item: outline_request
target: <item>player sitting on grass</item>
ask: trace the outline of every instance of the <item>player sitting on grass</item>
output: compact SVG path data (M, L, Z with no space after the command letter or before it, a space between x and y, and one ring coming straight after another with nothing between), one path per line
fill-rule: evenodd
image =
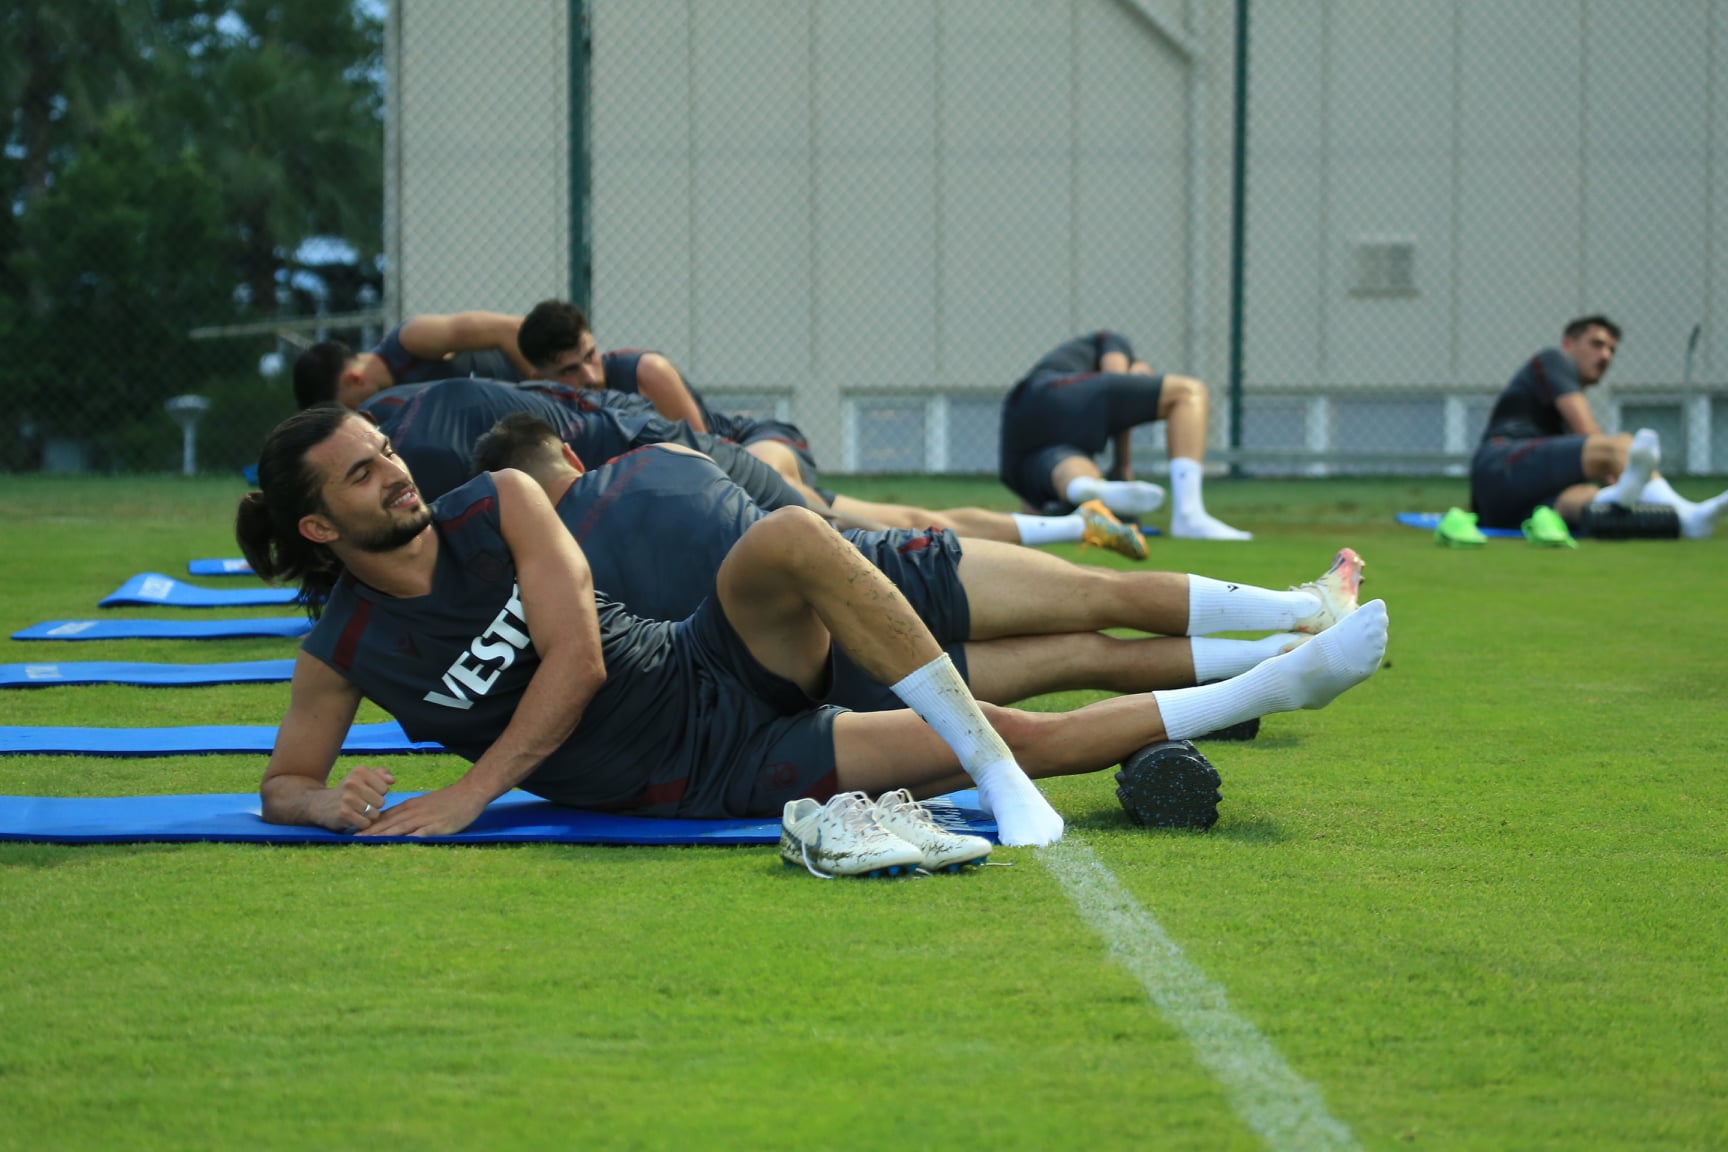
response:
M1044 356L1008 394L1001 413L999 476L1032 509L1062 508L1097 499L1118 514L1140 516L1161 507L1165 495L1159 486L1132 478L1131 435L1135 426L1159 420L1166 424L1172 499L1171 536L1214 540L1249 540L1252 534L1227 525L1208 514L1201 493L1209 400L1207 386L1200 379L1155 373L1119 333L1103 330L1065 342ZM1109 478L1092 459L1109 444L1114 454Z
M1516 528L1540 506L1549 506L1573 527L1586 521L1591 504L1631 506L1641 503L1673 507L1682 536L1701 539L1712 534L1715 521L1728 504L1728 491L1698 504L1681 497L1657 471L1661 451L1656 431L1644 428L1634 435L1603 433L1583 393L1605 377L1616 355L1622 329L1606 316L1596 313L1567 323L1559 346L1542 350L1517 371L1495 402L1470 470L1472 503L1483 527Z
M921 532L852 530L843 534L900 589L980 699L1005 704L1047 692L1087 687L1131 693L1232 677L1322 631L1355 609L1362 561L1344 548L1327 574L1299 588L1277 591L1176 573L1124 571L1074 564L1053 555L931 528ZM706 457L673 446L639 449L589 472L551 426L524 412L503 419L475 445L475 471L520 470L537 480L589 559L596 586L639 617L681 620L713 593L716 574L729 551L765 513ZM858 671L841 653L827 701L864 711L901 707L889 691ZM1209 631L1274 631L1259 641L1209 638ZM1100 633L1114 626L1160 634L1125 640Z
M517 471L484 474L428 507L387 439L365 419L335 405L304 410L272 431L259 460L260 492L248 493L237 508L236 538L255 571L265 579L295 581L317 622L296 660L289 704L260 788L266 820L385 835L443 835L465 829L491 801L517 785L562 804L697 818L777 814L797 799L906 788L923 797L975 783L1006 844L1047 844L1061 837L1063 822L1028 778L1109 768L1148 743L1216 729L1274 711L1322 707L1376 671L1386 647L1385 604L1372 601L1306 644L1221 684L1111 698L1065 714L1030 714L976 702L903 596L828 524L805 509L783 508L752 525L721 565L714 596L684 622L643 622L594 589L584 555L537 484ZM384 809L391 773L357 766L331 788L328 779L362 698L372 699L417 739L436 741L473 762L457 782ZM833 643L908 703L910 710L861 714L814 704L827 679Z
M602 405L634 410L633 400L647 404L666 420L679 420L733 442L766 463L803 494L810 508L830 509L839 524L873 528L946 528L966 537L1033 546L1056 543L1079 543L1102 547L1134 559L1147 558L1145 539L1134 527L1121 524L1103 503L1094 501L1058 515L1006 513L979 507L933 509L903 504L863 500L819 486L817 463L803 434L795 425L712 409L669 360L659 353L630 350L600 353L585 313L572 303L546 299L530 310L518 333L519 345L535 376L573 401L586 394ZM605 461L584 457L594 465Z

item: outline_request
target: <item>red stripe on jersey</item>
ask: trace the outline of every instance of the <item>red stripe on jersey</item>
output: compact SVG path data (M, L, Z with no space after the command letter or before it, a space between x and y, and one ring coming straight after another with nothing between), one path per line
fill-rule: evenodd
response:
M345 625L333 653L333 664L344 672L352 671L354 656L368 622L373 605L371 601L362 597L355 597L355 610Z
M488 496L476 501L452 517L441 521L442 526L448 531L453 531L460 528L475 515L490 511L494 502L494 497Z

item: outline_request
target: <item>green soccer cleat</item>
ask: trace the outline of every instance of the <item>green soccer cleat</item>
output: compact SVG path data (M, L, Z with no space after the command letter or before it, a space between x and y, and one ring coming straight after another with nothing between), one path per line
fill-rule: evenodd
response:
M1533 544L1545 547L1578 547L1577 542L1572 536L1563 518L1549 506L1541 505L1536 508L1530 517L1521 526L1525 538Z
M1455 506L1447 511L1440 521L1435 531L1435 539L1440 545L1452 547L1479 547L1487 543L1487 537L1477 528L1477 515Z

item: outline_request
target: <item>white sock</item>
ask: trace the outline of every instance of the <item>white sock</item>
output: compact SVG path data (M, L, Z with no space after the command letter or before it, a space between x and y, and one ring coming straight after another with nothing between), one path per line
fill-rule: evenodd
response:
M1188 636L1202 636L1224 631L1290 631L1301 620L1317 611L1320 601L1313 593L1296 589L1281 591L1225 582L1202 576L1189 574L1189 616L1187 630Z
M1199 460L1172 456L1169 462L1172 506L1171 536L1179 538L1222 540L1250 540L1253 534L1232 527L1210 515L1205 509L1201 490L1203 469Z
M1019 533L1021 543L1027 547L1053 543L1075 543L1081 541L1085 523L1079 515L1054 517L1012 513L1012 517Z
M1064 496L1070 503L1078 505L1094 499L1100 500L1115 514L1136 516L1149 513L1162 506L1165 496L1164 490L1158 485L1142 481L1112 481L1090 476L1077 476L1068 483Z
M1184 739L1276 712L1323 707L1347 689L1374 674L1384 656L1387 638L1387 615L1384 601L1376 600L1364 605L1337 625L1286 654L1272 658L1230 680L1191 688L1153 691L1169 740Z
M1593 500L1598 503L1613 503L1628 506L1636 503L1655 470L1660 464L1659 435L1652 429L1640 429L1634 436L1625 470L1615 483L1601 489Z
M1251 640L1225 639L1202 636L1190 638L1191 654L1196 684L1232 678L1311 639L1309 635L1294 633L1275 633L1262 638Z
M1674 490L1666 478L1658 474L1651 477L1646 483L1638 496L1638 502L1663 505L1682 510L1696 506L1693 502L1686 499Z
M950 658L945 654L892 685L892 691L942 738L958 757L964 771L976 782L982 807L996 818L1000 842L1006 845L1040 845L1053 843L1062 837L1063 821L1015 761L1009 747L988 723Z
M1206 515L1202 494L1202 466L1198 460L1180 457L1171 457L1169 461L1170 495L1172 515L1177 517Z
M1689 508L1677 509L1681 522L1682 536L1691 539L1709 538L1713 533L1716 519L1728 508L1728 491L1705 501L1693 504Z

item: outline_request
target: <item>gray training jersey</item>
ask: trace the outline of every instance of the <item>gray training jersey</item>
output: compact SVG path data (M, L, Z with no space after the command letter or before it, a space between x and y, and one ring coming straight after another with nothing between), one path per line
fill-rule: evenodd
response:
M1484 442L1496 437L1511 439L1527 439L1567 434L1569 430L1556 404L1560 396L1581 391L1581 387L1576 363L1557 348L1548 348L1539 353L1520 368L1497 399L1482 438Z
M395 717L412 739L435 741L473 762L502 734L539 664L522 606L512 556L501 534L497 492L491 474L482 474L433 505L439 548L431 593L422 597L396 599L344 575L303 648L349 680L361 693ZM710 714L704 703L737 694L736 684L704 667L701 656L679 637L683 624L642 622L604 594L596 596L607 679L571 736L520 787L564 804L665 815L723 815L712 798L722 782L704 777L733 767L737 743L750 735L740 725Z

